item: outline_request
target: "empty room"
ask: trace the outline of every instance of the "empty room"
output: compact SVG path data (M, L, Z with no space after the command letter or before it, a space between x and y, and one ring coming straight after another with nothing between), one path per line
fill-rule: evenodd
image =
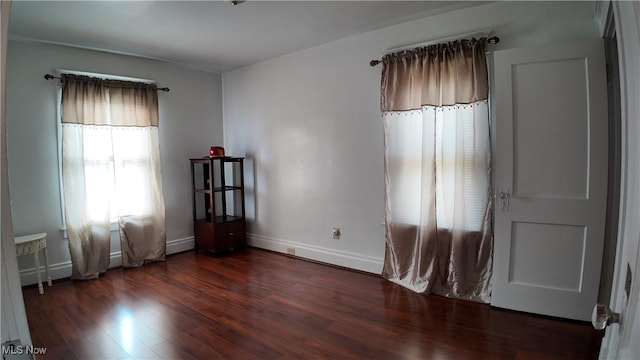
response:
M640 100L640 3L621 1L286 1L255 0L154 1L1 1L2 228L2 352L5 359L214 359L218 358L493 359L640 359Z

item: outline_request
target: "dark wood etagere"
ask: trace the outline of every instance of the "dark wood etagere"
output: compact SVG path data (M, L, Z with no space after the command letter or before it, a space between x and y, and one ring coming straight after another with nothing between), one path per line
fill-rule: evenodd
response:
M191 174L194 232L196 251L204 250L214 252L226 250L233 250L246 244L246 234L244 194L243 158L237 157L220 156L216 157L191 159Z

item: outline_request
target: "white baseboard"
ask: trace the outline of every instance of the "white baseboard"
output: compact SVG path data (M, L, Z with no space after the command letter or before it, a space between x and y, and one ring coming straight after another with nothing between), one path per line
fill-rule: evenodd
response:
M169 255L185 251L191 250L195 248L195 241L193 236L190 237L173 240L167 242L167 255Z
M383 265L383 259L356 253L317 246L264 236L256 234L248 233L247 236L248 244L253 247L265 249L286 254L289 254L289 249L294 249L296 257L304 258L353 269L377 274L381 273Z
M190 237L167 241L166 250L167 255L190 250L194 248L194 236ZM52 280L60 279L70 277L71 273L71 261L65 261L60 263L50 264L50 273ZM37 278L35 270L35 266L31 268L23 269L19 271L22 286L37 284ZM114 268L122 266L122 260L121 251L115 251L110 254L110 259L109 268ZM46 292L46 272L44 266L44 257L41 253L40 257L41 269L41 277Z
M376 274L381 274L384 259L356 253L317 246L249 233L247 237L248 243L251 246L281 253L288 254L288 249L294 249L295 256L312 260ZM190 250L195 246L193 237L179 239L167 241L167 255ZM70 277L71 273L71 260L50 265L50 273L53 280ZM38 283L34 267L20 270L20 279L23 286L30 285ZM110 268L118 267L122 265L121 251L117 251L110 254ZM46 273L43 265L41 272L43 283L46 283ZM41 255L41 265L45 261Z
M71 261L66 261L58 263L54 264L50 264L50 275L53 280L68 277L71 275ZM35 270L35 266L31 268L23 269L19 271L21 286L36 284L37 280ZM44 258L41 254L40 260L41 266L41 271L40 273L43 285L46 292L46 287L47 277L44 265Z

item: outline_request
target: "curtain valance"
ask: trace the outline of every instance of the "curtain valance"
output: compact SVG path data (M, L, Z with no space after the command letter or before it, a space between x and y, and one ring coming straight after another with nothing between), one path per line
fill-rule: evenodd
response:
M141 127L158 126L158 105L157 86L153 84L116 80L108 80L72 74L61 75L63 89L62 96L62 123L92 125L137 126ZM107 111L97 111L108 105L109 104L111 116L106 116ZM86 111L95 115L93 116L85 116Z
M459 40L449 43L432 45L385 55L382 60L383 65L381 87L381 108L382 112L393 111L402 111L419 109L423 106L444 106L458 104L466 104L488 99L488 81L485 51L487 39L484 37L479 39Z

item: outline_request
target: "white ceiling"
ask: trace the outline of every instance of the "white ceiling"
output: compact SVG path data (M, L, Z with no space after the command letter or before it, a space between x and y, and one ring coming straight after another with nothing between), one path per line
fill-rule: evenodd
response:
M228 2L218 0L194 1L27 1L13 0L9 24L9 39L26 39L160 59L211 72L223 72L314 46L399 23L465 7L482 4L476 1L282 1L250 0L235 6Z

